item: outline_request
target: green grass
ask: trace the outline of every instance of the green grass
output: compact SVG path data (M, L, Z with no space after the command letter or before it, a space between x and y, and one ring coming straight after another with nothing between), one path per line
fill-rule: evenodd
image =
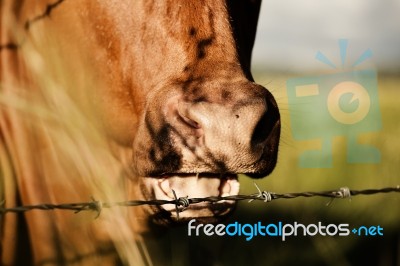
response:
M290 124L289 112L286 94L285 80L290 77L281 76L269 77L256 75L256 81L270 88L277 99L278 103L281 107L282 123L282 136L277 167L273 173L265 179L258 181L258 184L267 190L281 192L318 191L335 189L345 186L353 189L378 188L400 185L400 158L399 154L400 146L400 125L399 121L400 107L397 101L400 96L400 76L388 75L378 75L378 81L379 100L383 126L380 132L366 133L360 136L360 140L379 149L381 153L381 162L377 164L351 164L346 161L346 136L338 136L333 139L333 168L300 168L298 164L299 155L304 151L318 147L319 140L297 141L293 139ZM341 201L337 200L326 210L329 215L349 220L358 219L364 219L372 223L379 223L388 226L398 227L400 219L400 198L398 194L387 194L372 196L359 196L349 201ZM300 208L302 213L308 210L312 211L321 208L321 200L315 199L299 199L301 200L282 201L277 204L276 208L289 208L291 212L298 213ZM243 191L255 191L251 183L242 178L246 184Z

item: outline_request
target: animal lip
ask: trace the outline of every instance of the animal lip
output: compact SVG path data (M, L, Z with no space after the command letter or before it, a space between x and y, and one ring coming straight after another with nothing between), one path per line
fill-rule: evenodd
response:
M172 191L173 189L178 197L200 198L214 196L218 196L223 197L235 195L239 193L240 184L236 174L223 175L217 174L204 174L179 174L165 175L156 179L155 182L156 184L154 190L155 195L157 199L166 200L174 200L174 195ZM163 208L167 211L175 212L175 207L173 204L163 205ZM228 200L224 200L219 203L232 203Z
M153 199L169 201L175 200L175 194L178 199L184 197L193 198L224 197L238 195L240 186L237 174L228 174L192 173L176 174L175 173L151 177L151 176L142 179L141 187L144 197L148 200ZM175 203L167 204L150 207L153 212L154 216L152 220L155 224L166 225L173 223L184 223L190 219L195 218L205 223L216 222L225 217L233 211L236 205L235 200L225 199L219 201L210 203L205 201L191 204L177 215Z

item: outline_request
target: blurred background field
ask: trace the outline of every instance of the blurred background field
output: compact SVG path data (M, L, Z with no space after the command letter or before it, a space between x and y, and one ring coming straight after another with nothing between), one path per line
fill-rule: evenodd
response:
M293 138L289 114L290 110L286 94L286 79L294 77L289 75L264 75L259 72L254 72L255 80L270 89L275 96L280 107L282 122L282 133L277 168L269 177L260 181L272 190L287 191L332 189L337 187L346 186L356 189L371 187L379 187L392 186L400 184L400 176L399 169L400 157L399 153L400 145L399 135L400 131L400 106L398 101L400 94L400 75L378 74L378 82L379 104L381 113L382 129L376 132L369 132L360 134L360 142L376 147L381 152L381 161L375 164L371 163L363 163L353 164L347 162L347 136L338 136L333 138L333 166L329 168L301 168L298 163L300 154L306 150L317 149L321 139L305 141L298 141ZM391 196L400 200L395 194Z
M286 94L285 81L292 76L284 75L268 76L255 72L255 78L258 82L271 88L281 108L282 122L282 136L278 163L275 171L267 178L256 182L265 190L281 192L318 191L336 189L346 186L352 189L391 187L400 185L400 158L399 154L400 144L399 138L400 128L399 118L400 114L399 97L400 75L378 74L378 80L379 102L383 127L381 131L364 134L362 141L379 149L381 153L381 162L376 164L352 164L347 162L346 139L345 135L333 138L333 166L329 168L300 168L298 162L300 153L316 147L315 141L297 141L293 139L290 124L289 112ZM258 208L241 204L251 212L259 211L258 215L263 216L264 212L268 217L268 212L272 212L278 216L273 218L290 216L290 221L301 221L305 223L315 223L319 221L325 221L331 223L348 223L352 226L369 225L380 225L385 228L385 236L381 238L367 237L358 238L353 236L333 239L319 238L312 239L313 245L307 246L307 241L294 244L292 248L302 254L306 253L314 255L304 261L329 265L358 265L362 262L383 265L399 265L400 249L400 195L395 193L369 196L358 196L348 200L335 200L327 207L329 200L324 198L306 198L291 200L281 200L267 206L260 204ZM241 178L245 183L242 192L248 193L254 190L251 180ZM287 250L289 254L294 251L283 246L281 251Z

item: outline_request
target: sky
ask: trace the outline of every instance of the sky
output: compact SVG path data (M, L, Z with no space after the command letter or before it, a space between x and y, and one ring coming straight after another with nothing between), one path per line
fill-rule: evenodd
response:
M253 68L261 68L275 71L292 72L302 72L323 71L332 67L315 59L316 55L320 51L334 66L342 67L339 45L339 39L346 40L346 56L344 61L343 68L349 67L367 50L372 51L372 55L359 66L372 67L380 71L400 72L400 0L264 0L262 4L255 46L253 52Z

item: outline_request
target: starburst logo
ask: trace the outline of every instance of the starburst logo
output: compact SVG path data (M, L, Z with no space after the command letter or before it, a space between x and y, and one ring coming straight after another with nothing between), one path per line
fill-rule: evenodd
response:
M345 64L347 55L348 41L347 39L340 39L339 42L340 56L341 58L342 68L345 68ZM356 67L362 63L366 60L372 57L372 53L371 49L366 49L359 57L351 66L352 68ZM335 69L339 68L327 58L322 52L318 51L315 58L321 62L329 66L334 69Z
M372 57L372 51L367 48L350 67L346 67L348 40L339 40L340 59L342 64L340 69L319 50L316 54L316 59L335 70L332 74L326 75L288 79L287 87L292 133L295 140L302 141L320 139L321 149L304 151L299 158L300 167L312 168L319 167L332 167L333 163L332 146L332 141L335 136L347 136L347 162L352 163L380 163L380 151L374 147L359 143L358 138L360 134L379 131L382 127L378 99L377 75L375 70L369 69L357 70L356 68L366 60Z

